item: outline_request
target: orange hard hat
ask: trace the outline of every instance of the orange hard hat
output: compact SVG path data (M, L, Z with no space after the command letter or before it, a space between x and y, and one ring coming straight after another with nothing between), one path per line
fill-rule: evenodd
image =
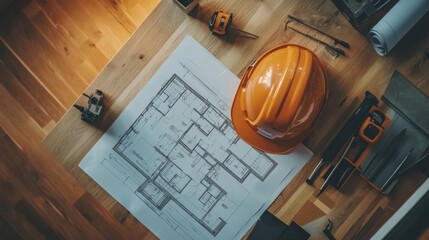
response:
M238 135L247 143L260 150L271 153L288 153L308 135L325 102L327 94L327 76L320 60L309 50L298 45L286 44L272 49L265 53L247 68L242 78L233 102L231 112L233 125Z

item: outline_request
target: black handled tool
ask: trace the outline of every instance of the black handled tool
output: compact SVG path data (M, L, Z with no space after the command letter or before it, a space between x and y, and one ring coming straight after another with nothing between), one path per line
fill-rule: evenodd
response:
M366 90L365 98L357 109L337 135L335 137L323 153L321 159L319 163L313 171L310 176L306 181L308 184L312 185L319 172L323 166L333 160L333 159L341 149L348 139L355 134L359 127L367 117L372 106L378 105L379 100L370 92Z
M315 41L321 44L340 55L345 56L345 54L344 50L341 49L333 46L319 39L307 34L300 31L292 27L287 27L294 31L298 33Z
M332 170L328 176L325 181L320 188L318 193L317 193L316 197L320 196L320 195L327 187L331 180L331 179L338 168L346 155L350 149L351 146L355 139L353 136L352 138L349 142L349 143L341 156L338 162Z
M297 17L290 15L288 15L288 17L295 21L300 23L314 30L327 36L333 40L334 40L334 45L339 44L349 49L350 49L350 44L331 35L327 33L322 31L306 22L304 20L300 19Z

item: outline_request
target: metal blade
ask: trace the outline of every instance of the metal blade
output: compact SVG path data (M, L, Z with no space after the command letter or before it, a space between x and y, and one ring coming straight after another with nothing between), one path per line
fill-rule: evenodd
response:
M371 171L367 176L368 179L372 180L377 174L386 161L389 160L396 151L401 142L401 141L405 134L407 129L405 128L398 134L394 137L394 138L387 146L380 155L382 157L378 162L376 166L371 170L369 169Z

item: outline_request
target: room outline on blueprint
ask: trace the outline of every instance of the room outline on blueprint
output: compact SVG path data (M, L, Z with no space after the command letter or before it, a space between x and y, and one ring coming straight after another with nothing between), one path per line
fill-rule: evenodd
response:
M180 223L173 214L187 214L214 236L221 230L229 218L243 199L231 199L227 191L219 185L220 178L227 173L236 180L228 183L234 186L235 191L241 189L241 197L251 194L240 185L249 175L253 175L262 182L278 164L265 154L249 147L244 152L242 146L238 149L237 144L243 143L236 134L229 119L225 116L214 106L200 95L180 78L175 73L165 84L154 98L114 147L114 151L136 170L145 179L134 192L138 196L155 211L160 212L160 217L174 228ZM180 208L183 212L175 212L168 216L161 211L168 203ZM171 125L170 117L176 119L175 125ZM150 140L145 135L151 135Z
M312 155L302 144L293 153L286 155L273 155L264 153L253 148L238 137L229 118L229 111L235 89L239 82L238 78L226 68L194 39L187 36L144 87L131 102L83 159L79 166L104 189L150 230L162 239L240 239ZM142 71L137 78L141 77L146 73Z

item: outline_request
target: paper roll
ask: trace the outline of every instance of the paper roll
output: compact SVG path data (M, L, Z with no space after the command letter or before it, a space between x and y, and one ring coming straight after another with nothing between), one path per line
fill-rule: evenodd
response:
M390 51L399 41L429 10L429 0L400 0L369 32L370 41L374 49L379 55L383 56L390 52Z

